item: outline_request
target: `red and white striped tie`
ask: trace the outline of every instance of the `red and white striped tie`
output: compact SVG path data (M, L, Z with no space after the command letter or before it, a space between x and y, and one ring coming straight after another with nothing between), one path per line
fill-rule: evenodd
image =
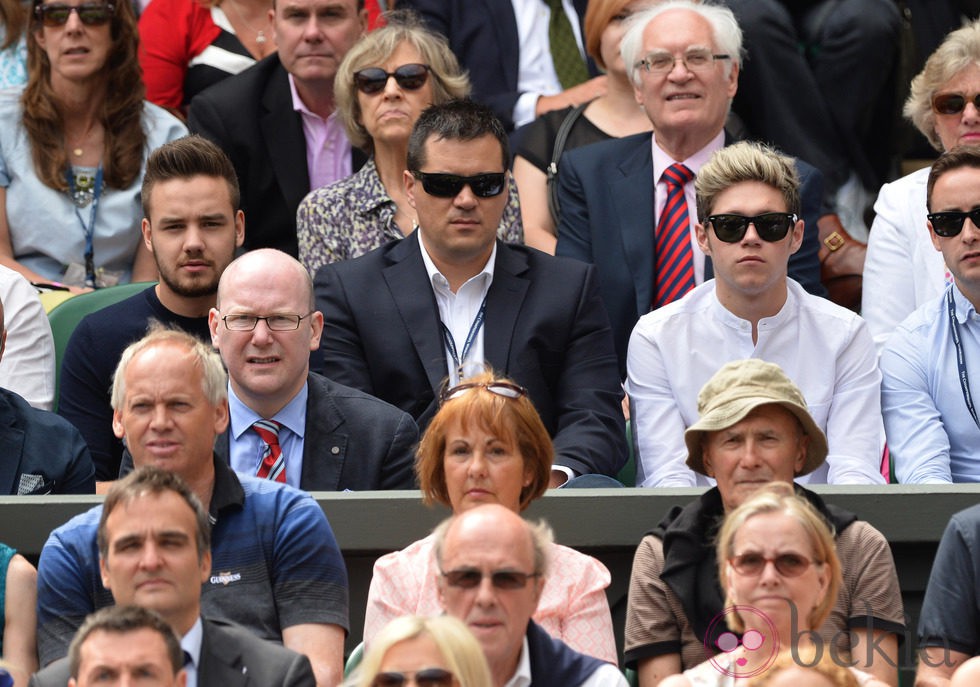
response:
M272 480L281 483L286 483L285 460L279 442L280 423L272 420L260 420L253 423L252 428L260 437L265 444L261 462L256 477Z

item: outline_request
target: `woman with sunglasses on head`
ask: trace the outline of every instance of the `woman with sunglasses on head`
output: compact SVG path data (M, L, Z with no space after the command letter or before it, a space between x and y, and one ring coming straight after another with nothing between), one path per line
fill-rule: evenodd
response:
M422 437L416 456L416 471L425 503L447 505L456 515L480 504L497 503L519 513L548 488L553 454L552 442L525 389L488 371L469 378L442 393L442 404ZM546 584L533 619L553 636L558 638L577 651L613 663L618 662L605 590L611 579L608 571L599 561L564 546L553 544ZM370 647L376 634L390 619L405 614L434 615L443 612L437 597L437 570L431 535L397 552L381 557L375 564L365 619L365 644Z
M929 171L926 167L883 186L874 205L875 217L870 234L863 278L862 315L866 320L880 352L895 327L921 305L940 296L951 278L944 265L942 255L932 245L926 225L926 183ZM974 21L950 34L928 59L923 69L912 81L910 94L904 106L904 114L939 152L948 151L958 145L980 145L980 21Z
M841 570L831 526L806 499L796 495L791 484L779 482L762 487L725 517L715 543L719 579L726 596L724 613L708 630L714 656L679 675L672 675L661 682L660 687L733 687L770 669L781 649L793 649L797 656L829 652L833 648L816 644L824 640L813 631L820 627L834 608L841 582ZM870 674L851 668L860 685L868 687L888 687Z
M369 152L373 157L353 176L311 192L298 207L297 222L300 261L313 273L322 265L358 256L413 232L417 218L404 190L403 178L407 165L408 138L417 119L427 106L467 96L471 86L444 38L423 28L413 12L397 11L386 14L387 25L366 35L349 51L340 66L335 79L336 106L352 144ZM497 233L503 241L519 243L524 239L516 188L511 180L511 194Z
M134 13L128 0L34 0L28 50L28 82L23 92L0 92L0 263L17 271L33 282L51 283L78 291L122 282L157 279L156 267L141 234L140 188L147 154L157 146L186 134L186 128L170 114L143 100L144 90L136 55L138 41Z
M652 124L642 109L637 106L634 91L620 53L620 43L632 15L655 4L661 0L590 0L584 19L585 42L588 53L607 76L605 94L587 103L546 113L517 133L514 164L514 176L521 195L521 208L526 244L551 254L555 253L557 237L556 173L561 153L579 146L652 130Z
M462 621L447 615L427 618L419 616L402 616L391 621L378 633L357 669L345 683L345 687L403 687L411 682L417 687L491 687L492 680L482 648Z

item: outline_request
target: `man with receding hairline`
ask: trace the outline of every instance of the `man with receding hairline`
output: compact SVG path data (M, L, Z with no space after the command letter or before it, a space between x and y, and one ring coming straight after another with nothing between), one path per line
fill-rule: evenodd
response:
M217 305L208 313L212 339L228 370L230 425L218 438L214 451L238 472L267 477L276 460L267 438L275 443L284 463L280 481L310 491L414 489L414 447L418 439L417 425L407 413L363 392L334 382L309 370L309 353L319 348L324 318L313 303L313 286L309 273L295 258L275 249L257 249L237 258L220 277ZM264 468L265 458L273 462Z

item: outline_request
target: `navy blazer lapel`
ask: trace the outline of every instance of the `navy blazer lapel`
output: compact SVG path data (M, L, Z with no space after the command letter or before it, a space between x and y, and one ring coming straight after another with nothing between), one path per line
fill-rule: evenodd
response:
M402 322L413 344L414 350L425 371L432 391L437 395L447 374L448 367L437 305L423 260L422 259L417 229L412 235L392 246L386 257L391 263L381 271L392 298L401 316ZM389 327L395 323L386 323Z
M15 426L16 416L13 412L13 408L1 394L0 397L0 495L16 494L19 485L14 482L19 472L24 449L25 437L24 430Z
M316 490L338 490L345 460L348 438L347 434L340 431L345 422L344 416L319 381L311 373L308 377L308 391L301 485L315 485Z
M510 352L514 349L513 342L517 320L529 286L529 279L523 276L528 269L527 256L523 253L512 249L498 240L493 279L487 297L487 308L484 329L484 358L498 373L508 373L510 366Z
M618 217L610 225L620 227L620 234L627 263L633 279L637 302L637 312L641 314L648 312L653 298L654 262L654 193L652 152L650 134L642 134L637 137L640 143L617 167L617 174L612 175L609 184L610 194L616 201L613 205Z
M279 65L269 80L262 95L262 111L259 124L272 168L288 207L297 207L310 190L310 184L306 156L306 144L300 116L293 108L291 92L286 69Z
M516 18L511 0L480 0L485 8L482 14L491 25L497 36L497 45L502 48L497 52L505 83L504 91L517 91L519 67L519 39ZM474 7L472 11L474 16L481 16L480 11Z
M198 684L202 687L213 685L220 685L220 687L247 687L249 683L248 675L241 663L241 651L234 643L227 641L220 632L215 632L207 620L203 620L203 635L198 670Z

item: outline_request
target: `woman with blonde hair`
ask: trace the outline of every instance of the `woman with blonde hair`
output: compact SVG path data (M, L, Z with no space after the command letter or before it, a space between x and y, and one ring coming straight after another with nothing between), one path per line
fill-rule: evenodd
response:
M662 687L732 687L742 680L767 673L781 648L792 647L796 652L831 651L830 647L815 645L822 639L813 631L821 626L835 605L842 576L832 528L817 510L805 499L795 494L792 485L780 482L764 486L726 516L718 535L716 545L719 579L726 593L724 616L713 621L726 623L728 629L715 635L712 657L680 675L672 675L660 683ZM860 686L888 687L871 675L852 668Z
M418 687L491 687L492 681L483 649L463 622L451 616L442 615L433 617L403 616L392 620L378 633L354 674L344 683L346 687L402 687L411 678Z
M336 107L352 144L368 152L372 158L354 175L311 192L300 204L297 214L299 258L311 273L326 264L352 258L413 233L417 223L416 213L405 192L403 179L407 165L408 140L414 125L424 108L467 96L470 91L469 79L460 67L445 38L423 27L414 12L396 11L385 15L387 25L366 35L349 50L339 68L334 83ZM508 243L524 242L517 189L509 175L510 195L498 228L498 237Z
M155 147L186 134L186 128L171 115L144 100L144 88L136 56L138 41L135 17L129 0L98 0L77 5L45 0L33 0L31 33L28 39L28 82L22 94L12 91L0 92L0 263L21 273L30 281L53 283L81 289L157 278L155 263L141 236L140 188L147 155Z
M441 393L441 406L423 435L416 455L416 472L425 503L449 506L455 515L486 502L500 504L519 514L547 490L554 453L551 440L525 389L510 380L496 377L491 370L464 380ZM546 582L533 619L554 637L559 638L575 650L612 663L618 662L605 590L611 580L608 570L596 559L559 544L552 544ZM431 535L401 550L382 557L375 564L365 619L365 643L369 648L381 627L392 618L405 614L433 615L441 612L436 583L438 568L434 554L434 539Z

